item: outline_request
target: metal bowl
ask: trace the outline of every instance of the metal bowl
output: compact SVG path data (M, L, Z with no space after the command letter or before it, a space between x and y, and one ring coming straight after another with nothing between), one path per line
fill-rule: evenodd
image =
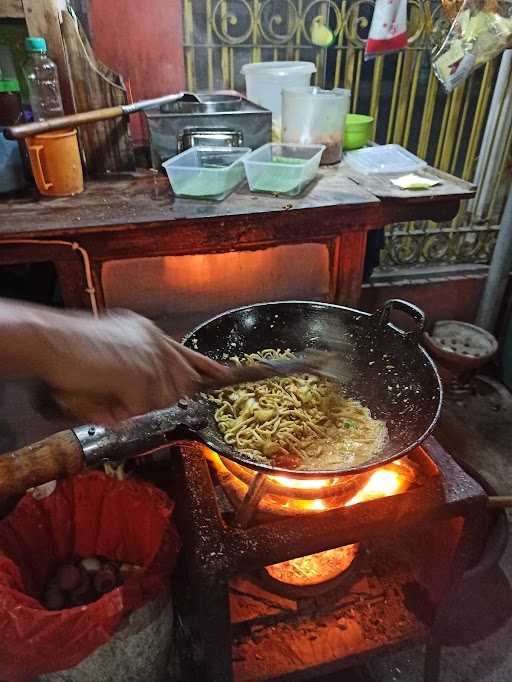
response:
M242 101L240 96L217 93L194 93L200 101L196 102L185 100L181 100L161 105L159 110L164 113L181 114L214 113L240 110Z

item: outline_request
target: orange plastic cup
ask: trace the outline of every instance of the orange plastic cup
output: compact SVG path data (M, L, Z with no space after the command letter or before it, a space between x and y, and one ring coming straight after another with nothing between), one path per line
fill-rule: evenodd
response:
M32 170L39 193L46 196L68 196L82 192L84 188L83 174L76 129L65 129L41 134L26 138L26 142L29 154Z

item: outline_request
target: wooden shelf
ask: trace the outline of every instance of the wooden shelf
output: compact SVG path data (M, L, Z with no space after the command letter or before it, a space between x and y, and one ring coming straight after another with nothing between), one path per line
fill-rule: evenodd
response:
M286 680L288 675L294 679L314 679L321 674L328 674L356 664L367 657L399 649L402 645L425 641L429 629L406 607L407 584L414 584L411 574L378 579L363 578L354 585L351 591L335 604L316 605L303 609L296 609L271 593L266 593L247 582L238 582L235 593L230 594L232 615L236 618L243 612L247 613L261 605L263 617L234 624L233 664L236 682L254 682Z

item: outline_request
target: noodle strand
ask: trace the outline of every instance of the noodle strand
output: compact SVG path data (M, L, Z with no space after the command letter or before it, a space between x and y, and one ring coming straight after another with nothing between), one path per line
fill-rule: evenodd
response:
M387 430L384 422L373 418L367 408L357 401L344 397L336 383L311 374L299 374L292 377L273 378L222 389L207 397L217 405L215 419L226 443L234 446L255 461L278 466L307 470L348 468L365 462L383 447L387 439ZM254 364L264 359L279 359L296 357L288 350L265 349L259 352L231 359L237 364Z

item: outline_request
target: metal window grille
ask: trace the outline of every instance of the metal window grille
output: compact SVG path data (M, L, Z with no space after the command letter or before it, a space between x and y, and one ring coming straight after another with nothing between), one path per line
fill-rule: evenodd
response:
M343 87L352 89L352 110L374 116L374 139L380 143L399 143L441 169L471 181L474 177L500 60L489 62L450 95L446 95L430 67L429 34L440 27L444 20L440 1L408 0L408 47L399 53L364 62L364 48L374 7L375 0L183 0L184 49L188 89L245 89L241 68L247 62L275 60L306 60L316 63L315 83L323 87ZM485 194L466 204L452 222L439 225L425 221L393 225L386 228L386 245L381 258L382 266L428 263L487 263L491 256L509 182L512 144L512 125L508 125L490 157L493 166L480 169L487 178ZM330 48L319 48L311 43L312 21L319 15L337 38Z

